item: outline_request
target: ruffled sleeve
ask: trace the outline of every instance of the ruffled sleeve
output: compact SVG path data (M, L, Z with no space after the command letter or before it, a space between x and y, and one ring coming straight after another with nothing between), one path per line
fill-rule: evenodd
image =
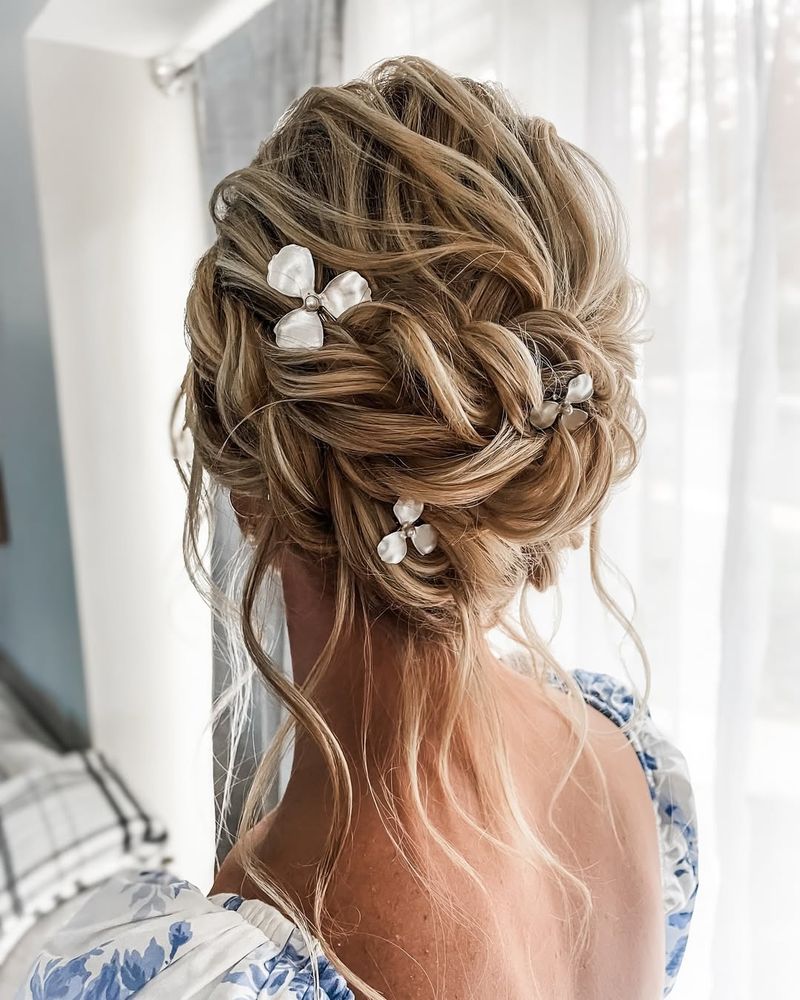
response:
M672 990L684 955L698 887L698 847L695 803L686 761L676 746L660 733L648 712L635 727L627 731L627 735L638 757L646 777L656 814L659 839L666 928L665 996ZM608 675L576 670L573 675L588 703L620 727L629 723L635 713L636 701L631 690L624 683Z
M15 1000L126 1000L134 995L149 1000L312 1000L353 1000L353 995L339 973L321 953L314 942L306 942L301 933L272 906L234 896L206 897L198 888L163 871L121 873L93 892L82 909L46 944L18 992Z

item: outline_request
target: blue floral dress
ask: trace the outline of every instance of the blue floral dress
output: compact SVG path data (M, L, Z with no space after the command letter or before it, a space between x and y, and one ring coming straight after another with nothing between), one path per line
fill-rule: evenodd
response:
M16 1000L173 1000L353 1000L353 992L314 942L305 940L301 932L272 905L227 894L206 897L199 889L160 870L119 874L92 892L83 908L47 943L17 993ZM629 736L646 776L657 819L661 854L666 938L664 995L669 994L683 958L698 884L697 846L694 803L685 761L677 749L660 734L648 716ZM612 677L576 670L575 676L587 702L620 726L629 721L636 705L631 690Z

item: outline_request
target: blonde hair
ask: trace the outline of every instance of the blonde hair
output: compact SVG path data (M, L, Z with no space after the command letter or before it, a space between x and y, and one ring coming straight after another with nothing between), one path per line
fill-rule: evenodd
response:
M325 899L352 820L351 765L312 697L338 643L354 625L365 631L378 615L393 620L405 662L395 731L382 773L401 775L414 813L445 857L480 883L480 876L428 816L419 776L422 735L436 732L435 778L465 822L482 830L497 847L542 866L589 907L591 899L580 878L550 851L520 810L496 705L475 654L486 629L501 626L532 652L541 676L552 670L569 690L575 684L551 657L524 610L528 587L547 588L557 580L560 552L590 531L593 576L599 589L598 523L611 489L633 470L642 420L631 386L635 371L634 336L642 297L626 266L626 230L616 198L600 167L541 118L523 116L497 87L457 78L418 58L402 58L380 64L366 80L309 91L291 108L249 166L222 179L211 200L217 239L199 262L187 305L186 324L191 359L181 391L195 450L188 478L186 548L194 573L199 571L201 526L211 492L222 488L257 512L237 619L247 653L263 679L289 709L290 718L261 764L245 810L243 830L254 826L294 726L314 739L330 770L335 807L326 851L317 864L312 913L305 915L247 851L244 860L248 875L337 960L325 923ZM323 565L335 591L335 628L303 690L286 679L263 647L258 598L288 548ZM272 327L292 304L265 283L269 258L288 242L307 246L318 265L318 285L351 268L368 278L374 297L337 323L326 321L324 346L312 353L277 349ZM435 553L388 566L380 561L375 545L395 526L391 506L400 496L422 501L440 540ZM573 434L560 426L537 432L528 414L581 371L594 379L589 422ZM420 868L387 780L369 787L387 828L413 872ZM469 763L482 822L458 804L449 770L456 750ZM372 999L382 995L339 962L350 982ZM561 787L582 753L584 738L579 732ZM507 610L519 596L520 627L511 624ZM369 704L362 744L368 754Z

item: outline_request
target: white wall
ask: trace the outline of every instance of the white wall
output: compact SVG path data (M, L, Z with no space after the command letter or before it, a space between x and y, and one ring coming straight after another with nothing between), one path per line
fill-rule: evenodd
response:
M173 49L203 51L270 2L272 0L111 0L48 0L30 30L33 37L143 58L151 58L168 53Z
M136 791L166 822L173 837L177 872L205 887L211 878L213 827L210 742L206 734L211 695L211 633L209 612L185 578L180 551L184 495L170 458L167 416L186 361L181 316L193 265L204 245L204 199L200 187L191 93L166 98L153 86L144 60L39 40L28 41L30 103L45 260L91 732L94 744L109 754Z
M47 308L30 140L22 36L41 5L40 0L8 0L0 5L0 217L4 221L0 229L0 459L2 463L10 541L0 547L0 649L29 684L40 708L58 727L64 739L76 744L86 742L86 718L81 654Z

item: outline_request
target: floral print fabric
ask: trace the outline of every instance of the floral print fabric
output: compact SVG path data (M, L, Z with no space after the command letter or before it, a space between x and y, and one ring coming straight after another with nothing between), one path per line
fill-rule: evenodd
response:
M16 995L19 1000L146 1000L353 1000L352 992L332 965L312 946L309 950L301 934L272 907L226 894L207 898L198 888L163 871L128 872L117 875L92 894L81 911L52 939ZM253 922L238 912L258 906Z
M352 991L313 941L307 941L296 927L269 904L226 894L207 897L197 888L162 871L131 872L117 875L91 894L83 908L53 937L17 992L16 1000L218 1000L354 1000ZM665 995L671 990L683 957L697 889L697 845L693 797L684 758L658 731L648 715L628 736L644 769L657 817L661 852L666 934ZM587 702L621 727L631 720L636 705L632 692L615 678L577 670L574 676Z
M698 886L698 847L695 803L686 761L674 745L661 734L648 713L636 728L628 731L627 736L637 754L647 780L656 815L659 839L664 899L666 943L664 996L671 991L678 973L686 947ZM572 673L587 702L620 727L630 723L636 708L636 700L631 690L617 679L608 675L577 670Z

